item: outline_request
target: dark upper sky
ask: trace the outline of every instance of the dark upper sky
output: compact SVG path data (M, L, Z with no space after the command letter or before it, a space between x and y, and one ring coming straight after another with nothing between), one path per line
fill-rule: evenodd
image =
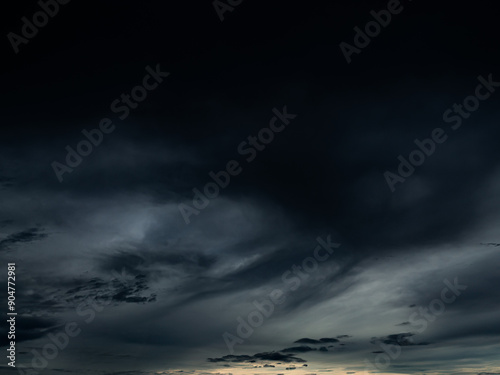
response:
M42 8L35 0L13 4L2 12L2 136L0 140L0 259L16 263L17 367L27 374L143 374L304 374L343 373L460 374L500 373L499 318L500 206L499 131L500 39L495 1L470 3L417 1L358 1L348 3L220 0L217 7L229 9L220 18L212 2L75 2L60 4L45 24L23 41L23 24ZM45 348L71 324L79 330L52 359ZM374 30L374 12L386 18L388 7L394 11L389 22L371 37L356 36L358 30ZM5 373L16 372L3 361L0 366ZM356 51L345 58L340 45ZM7 344L5 325L1 327L2 346ZM222 186L215 188L214 172Z

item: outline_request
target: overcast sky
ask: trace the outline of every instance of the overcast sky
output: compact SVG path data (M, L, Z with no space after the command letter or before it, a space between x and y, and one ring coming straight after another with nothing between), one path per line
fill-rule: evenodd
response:
M500 272L500 140L500 56L495 1L463 3L402 0L388 22L361 48L357 31L398 3L393 0L336 4L251 1L191 2L137 2L109 0L104 4L97 2L62 2L35 35L23 36L23 24L43 8L35 1L26 1L3 13L2 132L0 139L0 257L7 284L7 263L16 262L16 369L11 368L3 355L1 373L102 375L243 374L500 374ZM7 352L7 322L0 325L2 351ZM57 337L63 347L50 352ZM7 301L6 287L1 288L2 301Z

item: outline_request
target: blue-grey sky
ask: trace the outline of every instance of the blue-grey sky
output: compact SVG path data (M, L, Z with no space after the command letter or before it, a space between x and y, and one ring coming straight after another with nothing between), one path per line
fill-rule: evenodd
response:
M16 370L4 358L0 364L2 373L131 375L176 374L362 374L366 373L500 375L499 344L500 185L499 118L500 59L492 0L472 5L401 1L385 27L363 47L356 47L356 27L362 28L398 2L357 2L346 4L264 3L232 0L213 3L166 4L155 2L58 3L56 14L25 43L13 43L8 33L23 35L23 16L30 20L42 5L32 1L19 4L6 17L5 26L2 113L3 135L0 139L0 255L7 283L7 263L16 262ZM6 321L0 328L2 351L8 346ZM347 58L341 44L345 42L358 50ZM7 293L0 292L7 313Z

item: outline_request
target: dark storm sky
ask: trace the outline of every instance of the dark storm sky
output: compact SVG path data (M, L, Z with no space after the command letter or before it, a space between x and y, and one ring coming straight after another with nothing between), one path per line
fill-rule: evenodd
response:
M500 83L500 38L494 1L465 2L401 1L403 10L348 64L338 44L353 43L355 25L363 28L372 18L369 11L387 9L387 1L327 2L244 1L220 20L211 2L69 2L16 54L6 35L20 32L24 15L29 18L40 8L35 1L23 2L3 13L2 126L0 162L0 255L2 263L17 262L18 364L31 369L34 349L40 351L69 322L76 322L81 331L55 359L49 360L44 374L73 373L77 374L286 373L291 366L300 374L365 372L365 360L374 361L385 345L398 344L402 352L381 372L411 374L463 374L500 373L499 275L500 171L498 92L494 92L455 130L442 118L445 111L475 92L480 76ZM273 314L230 354L223 333L237 334L238 320L256 309L252 302L267 299L271 290L287 288L282 275L314 254L318 236L341 245L274 308ZM186 225L178 205L193 205L193 187L201 190L211 179L208 173L223 170L231 159L238 161L242 171ZM54 161L65 163L67 145L76 149L84 130L97 129L102 118L111 118L115 127L60 183L52 167ZM430 138L434 128L442 128L449 137L403 182L390 189L383 172L397 173L400 154L406 159L417 147L413 140ZM111 103L143 81L148 67L170 73L123 121L110 109ZM238 150L241 143L258 134L283 109L296 116L250 163ZM410 316L442 296L442 290L455 280L468 287L422 332ZM112 300L88 322L77 306L98 295ZM2 362L2 371L15 372ZM5 324L1 336L5 345Z

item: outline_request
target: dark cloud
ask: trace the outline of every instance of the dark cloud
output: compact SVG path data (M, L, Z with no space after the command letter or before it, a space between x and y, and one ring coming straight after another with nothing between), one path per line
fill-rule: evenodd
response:
M0 241L0 251L10 249L10 246L21 243L27 243L32 242L46 238L48 234L43 232L43 229L35 227L18 232L8 235L7 237Z
M217 257L213 255L208 255L201 252L187 251L183 253L179 253L162 251L149 251L146 249L137 249L142 251L138 254L125 251L118 251L114 254L106 255L102 261L100 268L105 272L110 272L116 270L123 270L130 273L139 273L141 269L147 269L153 265L157 267L160 265L171 266L193 272L210 268L215 264Z
M308 346L300 346L298 347L292 347L281 350L281 352L306 352L318 350L316 348L312 348Z
M321 341L308 338L303 338L296 341L294 341L294 343L309 344L320 344L321 342Z
M0 176L0 187L12 187L13 185L13 181L15 181L11 178L9 178L4 176Z
M417 343L413 340L414 333L410 333L406 332L408 333L393 334L383 337L372 337L370 341L373 344L377 344L375 343L381 342L388 345L411 346L426 345L430 344L425 342Z
M60 322L54 318L46 317L27 316L17 315L16 318L16 339L15 341L19 343L27 341L34 340L44 337L49 333L60 329ZM0 330L2 341L0 345L6 345L11 341L7 339L7 328L4 324Z
M156 299L156 293L148 293L150 289L148 283L146 275L139 274L135 276L121 274L121 278L115 277L110 281L106 281L102 279L96 278L79 282L77 287L72 288L66 291L63 298L67 302L74 305L90 298L106 300L111 300L117 303L139 303L154 302ZM120 276L117 272L115 276Z
M295 343L310 344L315 345L319 344L330 343L335 343L339 342L339 340L334 338L322 338L318 340L307 338L303 338L293 342ZM316 350L318 349L307 347L309 346L301 346L299 347L294 347L285 349L282 351L289 351L291 352L296 351L294 352L305 351ZM318 350L324 351L327 347L323 347ZM348 337L350 336L344 335L341 337Z
M334 343L339 342L339 340L334 338L321 338L320 341L323 342L330 343Z
M254 355L254 358L261 360L276 361L281 361L286 363L293 362L306 362L305 360L294 356L294 355L285 354L274 352L264 352L262 353L258 353Z
M277 352L261 352L263 353L258 353L251 356L249 355L228 355L218 358L208 358L207 361L216 363L221 362L247 363L258 361L278 361L286 363L297 362L306 362L305 360L297 357L291 354L284 354Z

